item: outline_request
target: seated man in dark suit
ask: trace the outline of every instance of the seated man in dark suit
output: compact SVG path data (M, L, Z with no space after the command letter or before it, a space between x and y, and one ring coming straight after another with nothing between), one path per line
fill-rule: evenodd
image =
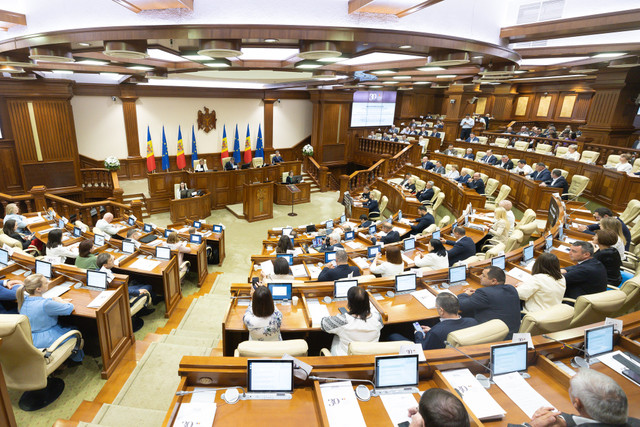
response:
M446 169L442 164L440 161L436 161L435 166L435 167L432 171L435 173L440 174L442 175L446 173Z
M618 217L615 217L614 213L608 208L601 207L596 209L593 214L594 218L599 223L588 225L590 226L579 225L578 228L581 231L591 234L600 229L600 225L599 222L604 218L615 218L621 223L622 231L626 241L625 250L629 250L631 239L631 234L629 229L625 223Z
M431 201L434 195L433 185L434 185L433 181L429 181L427 182L426 182L424 190L418 192L416 196L419 201L422 202L427 201Z
M340 249L336 251L335 268L332 263L327 264L322 270L318 277L318 281L331 281L360 276L360 271L358 267L348 265L348 256L345 250Z
M468 182L468 180L472 178L468 173L465 173L463 176L462 172L459 177L454 180L455 181L462 184Z
M230 159L225 165L225 170L228 171L236 169L235 162L233 157L228 158Z
M395 243L400 241L400 235L398 231L393 230L393 225L386 221L382 223L381 228L384 233L387 233L382 237L378 240L385 244ZM373 241L374 245L377 241ZM372 238L375 239L375 237Z
M485 187L484 182L481 177L480 173L476 172L475 174L474 172L473 178L468 180L466 184L469 188L474 189L479 194L484 194L485 192Z
M415 220L416 224L412 225L410 233L412 235L419 234L430 225L435 223L435 219L431 214L427 212L427 207L423 205L418 207L418 212L421 217Z
M379 206L378 201L372 198L371 198L364 202L363 203L363 207L367 208L369 210L369 214L374 213L379 213Z
M457 154L457 152L454 147L453 144L449 144L448 148L443 153L443 154L452 156L456 156Z
M493 319L500 319L509 327L509 333L506 338L510 340L513 334L518 332L520 325L520 300L515 286L505 284L506 277L503 269L494 266L484 268L479 280L482 287L476 290L472 289L468 289L459 295L461 314L466 317L474 317L479 324L486 322Z
M474 135L476 134L472 133L471 133L469 137L464 141L466 142L475 143L479 142L479 138Z
M556 412L554 408L548 407L539 408L533 415L529 424L533 427L575 426L579 425L599 427L640 427L640 419L628 417L629 402L624 390L609 376L594 369L581 369L570 379L569 390L569 398L579 415ZM509 423L509 427L515 426Z
M370 187L366 186L363 189L363 191L360 197L361 200L368 200L370 197Z
M507 155L503 155L501 158L501 160L497 166L498 166L504 169L509 170L513 169L514 165Z
M486 154L480 160L481 163L485 163L487 164L494 165L499 162L498 161L497 157L493 154L492 150L487 150Z
M435 305L440 321L432 327L425 326L421 326L423 332L414 331L413 341L421 345L424 350L438 349L445 348L444 342L450 332L469 327L475 326L479 323L474 319L461 317L458 313L460 308L458 298L454 295L448 292L444 292L437 295ZM389 341L402 341L408 339L400 334L395 333L389 336Z
M421 164L423 169L428 170L435 168L435 164L431 162L427 156L425 156L422 158L422 162Z
M476 246L472 239L466 236L466 230L462 227L457 227L453 230L453 234L457 241L446 240L445 243L454 247L448 251L448 255L449 265L451 266L457 262L464 260L476 254Z
M528 176L535 181L541 181L545 183L550 183L552 179L550 171L546 167L544 163L541 162L536 164L534 172Z
M276 164L279 163L284 162L284 161L279 151L274 152L274 156L271 161L272 161L272 164Z
M547 186L555 188L562 188L562 194L566 194L568 192L569 186L568 182L564 177L559 169L554 169L551 173L552 181L548 184L544 183L544 182L539 185L542 186ZM566 195L561 197L564 200L568 200L568 196Z
M594 248L591 243L583 241L576 241L572 243L569 255L570 259L577 264L570 266L565 269L561 269L566 281L565 297L571 298L575 299L582 295L602 292L606 290L608 281L606 267L599 261L592 257L594 253Z
M473 160L475 160L475 154L474 154L472 149L467 147L465 155L464 154L463 158Z

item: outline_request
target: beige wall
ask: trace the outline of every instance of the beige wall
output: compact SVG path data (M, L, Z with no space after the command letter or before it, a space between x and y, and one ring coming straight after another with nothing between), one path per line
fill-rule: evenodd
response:
M109 156L120 158L127 158L127 149L122 106L120 101L113 102L110 96L76 96L71 99L79 153L98 160L102 160Z

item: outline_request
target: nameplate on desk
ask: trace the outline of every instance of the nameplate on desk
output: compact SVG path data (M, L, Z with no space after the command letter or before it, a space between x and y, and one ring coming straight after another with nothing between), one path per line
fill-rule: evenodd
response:
M412 292L411 295L419 301L425 308L430 309L435 309L436 301L436 296L432 294L429 290L425 289L420 290Z
M114 290L110 290L108 291L103 291L86 306L89 308L95 308L97 309L101 307L115 292Z
M195 427L200 426L211 426L213 425L217 407L215 403L189 402L191 403L182 403L176 417L175 421L173 425L178 426L191 426Z
M347 425L351 427L366 427L366 425L352 385L349 380L344 382L328 383L320 385L322 404L323 402L327 415L329 425Z
M458 393L464 402L478 419L482 421L497 419L502 419L506 412L493 398L468 369L459 369L442 372L444 377Z

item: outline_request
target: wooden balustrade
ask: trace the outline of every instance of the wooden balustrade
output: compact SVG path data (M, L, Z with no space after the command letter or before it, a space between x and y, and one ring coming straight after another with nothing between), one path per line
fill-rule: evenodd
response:
M88 169L81 169L82 185L83 190L86 196L92 199L105 199L113 196L114 192L114 184L111 171L103 168L92 168Z
M4 217L6 214L5 209L8 204L12 203L16 204L19 208L21 212L31 212L35 211L35 206L33 196L29 194L21 195L17 196L9 195L4 193L0 193L0 216Z
M400 142L389 141L373 139L359 138L358 145L358 151L374 154L387 154L394 155L401 151L405 148L407 144Z
M304 156L304 166L305 170L318 186L321 192L326 192L329 186L328 177L328 168L325 166L320 166L315 159L311 156Z
M543 144L552 145L554 152L557 147L567 147L575 143L578 147L578 151L582 151L583 147L584 141L574 141L544 137L540 137L517 135L507 133L489 132L484 131L482 135L488 138L487 142L491 144L495 142L496 138L506 138L510 140L516 141L520 140L529 142L533 141L537 144L541 143Z

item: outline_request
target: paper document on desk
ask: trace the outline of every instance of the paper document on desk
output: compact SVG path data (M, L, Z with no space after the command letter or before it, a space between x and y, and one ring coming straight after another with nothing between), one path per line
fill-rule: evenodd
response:
M353 258L352 261L362 270L368 269L370 265L370 261L369 263L366 258L362 257L356 257L358 258Z
M307 271L306 270L304 264L297 264L299 265L294 265L290 266L290 269L294 277L308 277Z
M317 279L320 273L321 273L321 269L319 267L311 265L307 265L311 279Z
M111 290L107 291L103 291L93 300L86 306L89 308L100 308L115 292L115 290Z
M322 304L316 299L307 299L307 306L309 310L309 313L312 319L312 327L320 327L321 320L325 317L329 317L330 314L326 305Z
M381 395L380 398L390 419L391 419L393 426L397 426L404 422L411 422L411 419L408 414L408 409L417 407L418 403L414 395L410 393L402 393L400 394L395 394Z
M397 232L402 236L405 232L406 234L407 230L402 228L397 227L393 227L392 230Z
M613 352L597 356L597 359L604 364L621 375L628 380L637 385L640 386L640 384L632 380L628 377L622 374L623 369L629 369L621 363L612 358L613 356L618 355L622 356L628 361L632 363L640 368L640 364L639 364L618 350Z
M520 281L524 281L530 279L531 279L532 276L528 273L521 269L516 267L515 267L511 270L506 272L506 274Z
M425 308L430 309L435 309L436 296L432 294L429 290L423 288L422 290L411 292L411 295L419 301Z
M36 216L34 217L26 218L24 222L28 225L29 225L44 221L44 219L40 216Z
M417 198L413 197L405 197L406 201L411 202L417 202L418 200Z
M154 247L159 245L163 243L164 243L164 241L160 239L157 239L153 241L145 244L148 246Z
M267 277L272 274L274 273L274 268L273 264L271 260L268 260L261 263L260 264L260 269Z
M151 271L161 264L161 262L159 261L143 259L139 259L135 261L135 262L128 266L128 268L138 269L140 270L147 271Z
M194 387L195 393L192 394L190 402L193 403L200 403L215 404L216 390L212 390L207 387Z
M310 254L320 253L317 250L310 246L309 245L308 252Z
M366 425L351 383L351 381L345 382L328 383L320 385L321 397L326 411L329 424L330 427L366 427Z
M412 264L415 262L412 259L407 256L403 254L401 256L403 260L406 264Z
M216 403L208 403L193 402L189 403L182 403L173 425L179 426L202 427L209 427L213 425L216 412Z
M481 385L471 372L467 369L460 369L456 370L446 371L442 373L445 378L458 393L464 402L475 415L479 419L482 421L490 419L499 419L503 418L506 412Z
M296 256L302 255L304 253L301 247L298 247L293 250L293 255Z
M542 407L554 407L549 402L527 383L527 381L517 372L507 374L494 376L493 381L530 419L536 411Z
M345 242L345 245L349 247L350 248L355 250L364 248L364 246L362 243L353 241L348 241L350 242Z
M557 247L553 247L553 250L560 252L566 253L570 253L570 246L560 245Z
M400 222L407 225L411 225L411 220L407 218L403 218L398 222Z

